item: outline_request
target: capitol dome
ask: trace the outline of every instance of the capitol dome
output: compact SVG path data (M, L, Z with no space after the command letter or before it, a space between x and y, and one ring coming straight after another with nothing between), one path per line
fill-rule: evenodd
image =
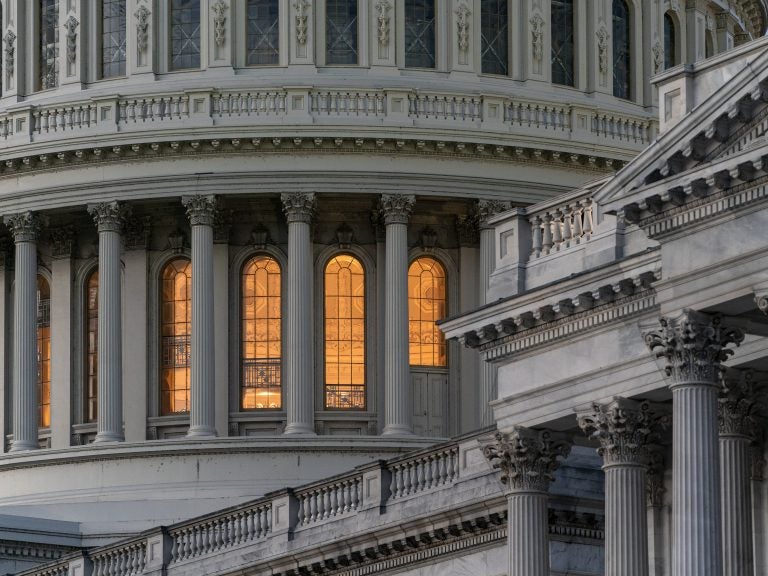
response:
M0 514L77 524L87 543L106 542L403 454L494 425L495 369L475 352L445 338L435 322L484 306L496 258L512 244L495 237L490 219L509 208L541 203L614 174L654 140L659 130L655 75L723 53L765 33L765 1L401 0L1 0L0 211L6 225L0 239L0 373L3 385ZM566 240L591 237L598 219L591 200L581 194L542 213L546 223L568 221Z

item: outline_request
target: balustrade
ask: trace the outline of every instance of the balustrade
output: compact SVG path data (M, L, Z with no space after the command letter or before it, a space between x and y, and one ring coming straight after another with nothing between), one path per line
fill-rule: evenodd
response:
M166 96L145 97L121 99L118 103L119 117L119 123L131 123L162 121L182 118L189 116L189 97L185 95L164 95Z
M92 576L129 576L142 573L145 567L146 551L146 541L142 539L141 541L135 541L116 548L109 549L105 551L93 554L91 557L93 564Z
M356 511L360 506L362 499L362 476L356 476L351 478L346 478L306 490L295 494L298 501L298 525L303 526Z
M311 113L333 116L383 116L385 112L385 101L384 94L379 92L356 92L334 91L316 91L311 94Z
M217 118L236 116L276 116L285 114L286 108L286 93L282 91L262 91L257 92L247 92L217 93L212 95L212 117Z
M454 447L422 455L406 460L390 464L389 468L391 475L390 494L393 499L400 498L447 484L453 483L458 477L458 450Z
M466 96L412 93L408 95L409 103L409 115L416 118L447 119L466 121L480 120L482 116L482 97Z
M513 126L526 127L564 131L570 131L570 107L563 105L531 102L509 101L505 107L505 120Z
M533 213L528 217L532 232L532 249L531 258L538 258L553 253L589 240L593 232L593 203L590 197L576 199L565 204Z
M47 108L37 108L32 111L32 123L31 128L34 133L39 134L47 134L53 132L70 131L97 125L97 108L95 104L89 103Z

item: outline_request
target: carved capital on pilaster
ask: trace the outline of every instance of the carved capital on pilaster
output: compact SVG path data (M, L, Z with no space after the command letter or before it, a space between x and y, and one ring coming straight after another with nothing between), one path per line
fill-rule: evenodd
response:
M664 484L665 463L664 454L660 448L656 447L648 450L647 465L646 490L647 504L650 507L658 508L663 506L664 495L666 491Z
M73 254L76 243L76 234L74 226L64 226L50 229L50 239L52 254L53 258L71 258Z
M26 242L36 242L42 223L40 217L35 213L28 211L23 213L11 214L4 217L4 223L9 228L15 243Z
M476 214L468 214L464 215L460 215L456 217L456 229L459 242L459 245L463 247L473 247L477 245L479 241L478 219Z
M197 195L193 196L186 196L182 197L182 203L186 210L186 213L190 221L190 226L195 226L199 225L206 226L213 226L215 221L217 206L217 199L215 195Z
M598 453L602 456L605 466L620 464L646 464L647 444L654 435L656 426L662 426L664 421L652 415L649 402L638 402L618 397L608 405L593 404L592 409L577 415L578 424L588 437L595 439L601 444Z
M571 443L558 438L555 434L547 430L541 431L515 426L509 434L496 433L493 441L483 444L483 453L493 466L501 471L501 482L507 486L510 491L521 492L530 491L547 492L555 471L570 452Z
M310 223L315 210L316 197L314 193L285 193L281 194L281 199L284 213L288 222L299 222Z
M753 388L752 375L748 370L732 375L723 375L720 388L718 417L719 431L720 436L741 436L747 438L752 438L754 434L756 403Z
M684 383L692 382L717 384L722 364L734 351L727 347L732 344L739 345L744 339L744 333L741 329L724 326L720 315L710 315L691 310L684 310L683 314L677 318L661 318L661 330L646 335L646 343L657 358L662 358L666 360L665 372L672 381L671 386Z
M488 220L494 216L510 209L512 205L508 202L491 199L482 199L477 202L476 209L479 227L481 229L489 227Z
M407 224L415 202L415 195L391 194L382 194L379 205L379 208L385 225L394 224Z
M125 218L130 214L130 207L118 201L107 202L89 205L87 209L89 213L93 218L99 232L120 232L122 228Z

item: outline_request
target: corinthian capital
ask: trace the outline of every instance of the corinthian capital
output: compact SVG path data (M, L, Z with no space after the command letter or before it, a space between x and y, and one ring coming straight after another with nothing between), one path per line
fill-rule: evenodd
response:
M21 213L11 214L4 217L4 223L10 230L15 243L24 242L35 242L41 227L41 223L39 217L31 211Z
M734 376L729 375L723 377L720 390L718 415L719 433L723 436L741 436L747 438L753 438L755 427L756 404L753 389L752 376L750 372L746 371Z
M287 219L288 223L295 222L299 222L310 223L313 214L315 209L315 193L282 193L281 198L283 206L283 211Z
M88 205L87 209L97 226L99 232L120 232L125 220L130 212L130 208L122 203L116 201Z
M479 224L482 229L488 227L487 220L500 213L509 210L511 207L510 203L504 201L492 199L481 199L483 200L478 200L476 208Z
M197 195L182 197L182 203L186 209L186 212L192 226L200 225L205 226L213 226L215 219L217 207L217 199L215 195Z
M744 339L744 332L737 328L730 328L723 325L721 317L717 315L709 315L691 310L685 310L681 316L675 319L661 318L661 330L646 335L646 343L657 358L664 358L666 362L665 372L674 385L692 382L717 384L722 363L734 352L727 347L731 344L739 345Z
M619 398L607 405L592 404L592 411L581 413L577 416L579 426L589 437L597 440L601 444L597 451L603 458L605 466L620 464L636 464L645 463L647 454L647 445L659 420L652 415L649 402L638 402L622 398Z
M394 224L407 224L415 201L415 196L411 195L391 194L382 194L379 206L382 217L385 225Z
M531 491L546 492L562 459L566 458L570 452L571 443L558 439L549 431L538 431L516 426L509 434L496 433L494 442L483 445L483 453L493 466L501 471L501 482L508 486L510 491Z

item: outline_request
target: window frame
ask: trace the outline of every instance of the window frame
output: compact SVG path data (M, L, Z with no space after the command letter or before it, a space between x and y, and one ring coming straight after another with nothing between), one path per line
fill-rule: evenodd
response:
M88 390L88 364L89 348L88 344L89 330L89 314L90 310L88 304L89 292L89 285L91 278L99 273L97 261L94 265L88 266L83 278L81 296L81 301L82 311L80 316L83 328L82 331L82 336L79 340L82 344L82 377L80 378L82 393L82 417L79 419L82 424L97 424L98 420L98 295L99 283L97 287L96 318L97 319L96 334L97 341L95 347L97 358L96 387L97 385L96 393L94 397L96 401L96 416L93 420L89 419L89 413L88 406L90 398Z
M165 26L159 28L166 30L166 40L164 43L166 53L164 57L166 72L171 73L179 73L200 71L207 68L207 61L203 58L207 53L206 41L207 37L207 29L208 15L204 9L205 0L197 0L199 4L199 62L198 66L179 68L174 67L173 62L173 0L164 0L166 4L163 13L166 19Z
M610 73L611 87L611 94L615 98L632 102L636 102L637 80L635 76L637 53L635 49L635 35L634 28L637 8L632 0L612 0L611 5L611 23L610 34L611 42L610 46L611 52L611 68ZM626 6L627 12L627 34L626 45L628 58L627 75L627 92L626 96L616 94L615 72L616 70L616 53L615 48L616 44L615 23L613 17L615 2L621 2Z
M95 32L93 56L95 59L94 71L95 81L106 81L124 78L128 76L128 39L130 19L130 14L128 8L128 0L125 0L126 4L125 48L126 57L125 62L125 71L122 75L108 76L104 76L103 71L103 33L104 29L103 12L103 6L104 0L98 0L95 4L95 20L97 24L95 27Z
M506 65L507 70L506 74L500 74L493 72L487 72L483 70L483 29L482 25L483 21L482 0L479 0L479 16L477 26L477 36L479 43L477 46L477 55L476 66L480 75L501 78L510 78L513 74L512 67L514 46L513 48L512 36L511 32L513 23L510 8L510 0L505 0L507 4L507 20L506 24L507 28L506 32L507 36Z
M37 360L36 362L38 374L36 378L37 393L38 431L49 431L53 422L53 374L52 370L53 354L53 339L51 309L53 292L52 275L46 270L42 268L38 268L36 275L36 301L39 290L38 285L40 278L47 283L49 296L48 301L48 340L49 356L47 361L49 369L48 392L48 399L49 421L48 425L43 425L42 416L43 407L46 405L43 403L40 360L39 344L40 338L39 331L40 329L38 321L39 316L36 316L36 350ZM39 302L36 306L39 315Z
M285 50L284 45L289 35L285 28L287 19L285 12L283 0L275 0L278 10L277 31L278 35L277 50L277 61L272 64L248 64L248 46L249 24L248 14L249 6L249 0L244 0L243 5L243 23L241 26L233 27L233 35L237 27L239 33L242 34L242 41L233 45L238 46L242 46L242 50L238 50L239 53L237 59L233 53L233 57L236 62L242 57L242 68L255 69L271 68L276 67L285 66L284 58Z
M443 300L445 308L445 316L439 320L447 319L450 315L449 302L449 282L448 269L441 258L431 253L424 252L409 259L407 276L410 284L410 271L413 265L418 261L422 259L430 259L436 262L442 268L444 283L444 287ZM445 338L444 334L441 334L445 349L445 365L425 364L412 364L410 361L410 349L411 343L409 337L409 369L413 369L423 371L443 371L449 369L449 365L448 342ZM410 309L411 299L409 295L408 299L409 333L410 335ZM437 320L434 325L437 326Z
M33 92L42 92L56 89L60 86L61 74L60 63L62 46L61 42L62 36L61 25L61 9L60 0L54 0L57 8L56 37L55 75L56 79L53 86L43 86L43 70L41 56L43 38L42 21L42 2L46 0L38 0L33 3L31 23L34 32L32 36L34 40L34 58L31 59L33 63L33 73L31 81ZM17 47L17 51L25 48L23 43Z
M407 22L406 13L406 3L409 0L401 0L398 4L398 11L401 15L399 19L399 31L397 39L399 47L398 54L399 68L406 70L423 71L441 71L443 67L440 48L441 42L441 27L443 16L442 12L439 8L439 4L438 0L433 0L434 14L434 66L430 67L408 66L406 62L407 58L406 45L406 26Z
M551 85L566 88L577 88L578 84L578 30L577 26L578 12L578 6L575 0L571 0L571 47L572 55L571 68L572 84L555 82L554 77L554 60L552 56L554 52L555 45L554 38L554 24L551 25L550 36L550 61L551 61L549 73ZM552 21L552 14L553 8L550 4L550 20Z

